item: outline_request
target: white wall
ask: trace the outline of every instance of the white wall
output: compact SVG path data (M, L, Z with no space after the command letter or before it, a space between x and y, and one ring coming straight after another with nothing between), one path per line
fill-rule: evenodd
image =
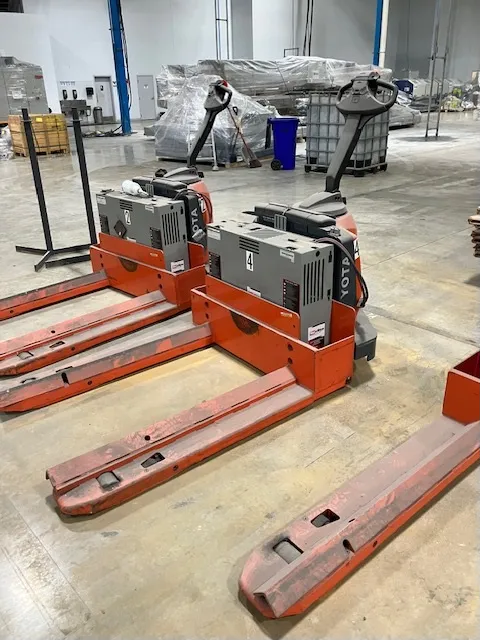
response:
M253 59L253 34L252 11L253 0L230 0L230 24L232 48L232 59L242 58Z
M314 12L311 55L354 61L363 64L372 63L376 9L377 0L314 0ZM300 0L299 5L297 31L297 44L302 55L302 49L306 16L306 0Z
M1 14L0 23L0 55L13 56L23 61L36 64L42 66L48 104L53 112L59 112L60 108L57 89L56 75L48 30L45 19L41 16L36 16L6 12Z
M388 66L392 66L398 78L405 76L409 70L418 71L421 77L428 77L434 16L435 0L426 0L410 3L410 11L408 11L409 4L404 0L391 0L388 30L387 53ZM454 0L454 17L451 35L451 49L448 61L447 76L468 81L472 71L479 69L480 41L479 31L480 9L479 0ZM442 4L443 9L440 20L439 55L443 55L448 18L447 11L449 3L445 0ZM436 72L441 74L441 60L436 65Z
M132 91L131 119L140 118L137 88L137 75L142 74L155 76L161 64L195 63L199 58L215 58L215 35L214 2L210 0L121 0L127 41ZM46 17L51 39L57 81L85 81L97 76L111 76L115 82L115 71L112 52L107 0L24 0L24 12ZM115 107L117 118L119 114L117 93L114 88Z
M451 42L451 48L448 60L449 64L448 75L463 80L470 80L472 71L480 70L480 4L479 0L457 0L455 4L454 22L453 26Z
M80 2L67 0L24 0L23 4L25 13L45 18L50 39L57 81L89 81L93 87L93 76L111 76L115 82L115 72L113 60L106 0L84 0ZM120 115L116 90L114 89L115 114ZM79 98L85 99L84 95L79 94Z
M252 0L253 55L254 59L273 59L282 58L284 49L295 47L295 25L297 14L297 0Z
M216 58L215 37L215 24L214 1L209 0L122 0L123 15L127 41L132 90L132 118L140 118L136 77L140 74L156 76L161 64L192 64L203 58Z

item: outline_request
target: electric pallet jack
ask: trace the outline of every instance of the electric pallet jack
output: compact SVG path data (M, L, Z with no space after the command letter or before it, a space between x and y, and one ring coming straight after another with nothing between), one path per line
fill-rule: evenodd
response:
M61 367L60 361L93 347L163 320L190 309L190 290L205 283L206 225L212 221L212 203L201 172L195 166L197 157L212 129L216 116L228 106L233 92L222 80L210 85L205 104L206 115L188 158L188 166L170 171L159 177L137 177L132 180L141 187L139 197L112 190L105 190L96 196L101 230L98 244L91 246L90 257L94 273L0 300L0 321L110 287L136 298L0 343L0 376L9 377L0 383L0 410L8 412L29 410L47 405L143 368L163 361L162 349L150 351L145 345L139 352L115 359L115 364L105 359L84 360L77 370L76 366Z
M421 429L382 459L374 463L307 512L293 521L251 553L244 565L239 582L241 592L252 606L266 618L277 618L301 614L349 575L387 540L480 459L480 353L478 352L448 371L442 413L439 418Z
M338 95L338 106L347 119L339 146L326 181L335 190L314 197L312 211L300 206L270 205L257 209L255 223L221 221L207 225L207 247L209 255L209 272L204 285L193 288L191 302L193 327L158 341L165 360L210 345L216 345L258 369L264 375L254 381L110 444L51 468L47 472L59 510L70 515L91 514L113 507L169 479L199 462L295 413L345 385L352 378L355 355L372 357L375 334L366 341L372 346L366 353L362 345L363 336L358 334L359 349L356 355L356 316L369 294L360 270L355 228L337 188L341 176L363 127L369 119L391 107L396 98L396 87L380 80L378 74L360 75L343 88ZM346 304L344 290L349 290L353 305ZM343 268L353 277L348 284Z

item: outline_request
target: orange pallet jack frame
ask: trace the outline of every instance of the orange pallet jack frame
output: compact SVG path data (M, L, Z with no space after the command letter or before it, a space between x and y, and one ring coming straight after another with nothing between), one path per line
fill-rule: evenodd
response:
M478 352L448 372L442 416L419 431L385 457L369 467L251 553L244 566L240 579L240 590L261 614L270 619L300 614L331 590L400 528L469 468L479 460L480 370L480 357Z
M199 462L299 411L321 398L345 386L353 373L355 309L333 301L331 320L331 344L319 349L300 341L300 315L206 275L206 285L192 291L192 317L203 340L222 348L260 370L264 375L258 379L124 438L47 470L47 476L53 487L53 496L61 512L70 515L92 514L120 504L164 482ZM181 342L183 332L176 338Z
M51 326L16 338L0 342L0 376L12 376L31 372L110 340L163 320L190 308L190 292L192 288L203 284L205 279L204 249L199 245L189 243L190 270L174 274L165 270L164 259L161 251L100 233L99 244L91 247L90 254L94 273L0 300L0 319L6 319L95 291L110 287L131 295L135 298ZM34 381L36 377L27 377L26 383ZM8 411L4 404L0 401L0 409ZM24 381L12 388L17 389L23 385Z

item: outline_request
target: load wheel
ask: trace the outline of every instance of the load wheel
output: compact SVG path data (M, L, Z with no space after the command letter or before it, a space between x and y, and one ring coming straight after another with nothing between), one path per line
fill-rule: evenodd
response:
M271 169L275 171L283 169L280 161L276 159L273 159L271 162Z

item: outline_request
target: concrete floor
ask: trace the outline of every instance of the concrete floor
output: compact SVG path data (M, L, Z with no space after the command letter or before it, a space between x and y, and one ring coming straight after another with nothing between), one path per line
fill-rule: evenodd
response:
M188 638L255 639L479 639L479 474L473 470L335 591L301 618L263 622L238 601L237 582L244 560L254 546L439 414L447 369L474 351L479 339L479 263L472 255L467 219L479 203L479 125L469 113L443 116L441 141L422 142L423 128L391 132L387 173L343 180L343 192L358 223L364 272L371 292L369 314L378 329L378 355L371 364L359 363L351 385L304 412L118 508L89 519L59 519L49 499L50 485L44 478L44 469L254 378L258 374L217 349L209 349L125 379L70 400L28 414L3 416L0 431L2 470L0 478L0 637L37 639ZM41 244L41 227L27 159L0 163L0 291L3 296L88 272L88 264L33 272L33 257L14 252L14 244ZM261 170L238 168L213 173L206 169L217 218L233 216L261 201L293 202L323 187L323 175L304 173L301 162L295 172L272 172L266 162ZM55 245L88 242L76 157L40 158ZM122 179L154 170L153 143L138 134L129 138L85 141L92 191L119 186ZM1 339L119 299L119 293L101 294L1 324Z

